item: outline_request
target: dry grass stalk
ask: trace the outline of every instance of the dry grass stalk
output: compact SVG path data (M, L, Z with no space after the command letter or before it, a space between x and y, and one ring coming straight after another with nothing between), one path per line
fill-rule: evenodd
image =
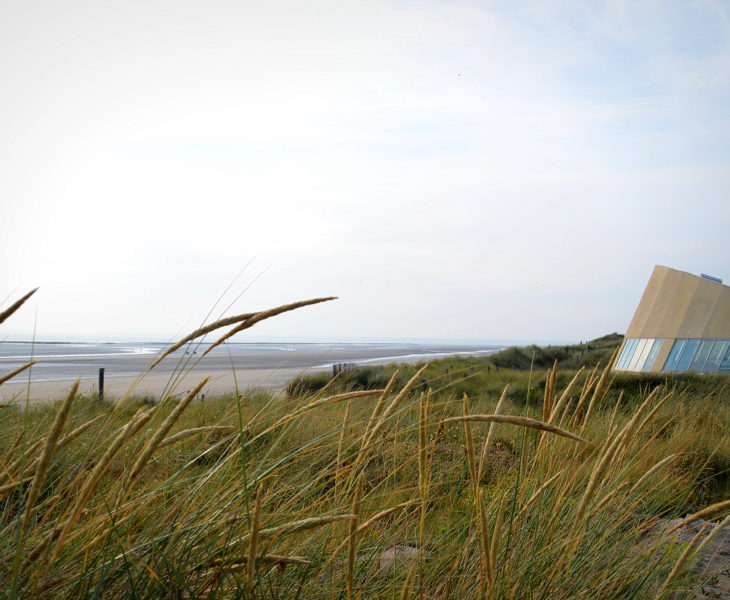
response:
M615 359L618 351L618 346L612 354L605 368L602 373L594 390L581 426L581 433L584 432L596 403L601 397L606 387L606 383L609 377Z
M721 512L730 509L730 499L728 500L722 501L709 506L685 518L678 524L668 531L668 535L692 522L699 519L703 519L707 517Z
M280 566L295 565L310 566L312 562L303 557L278 555L272 554L264 554L266 555L257 556L253 562L259 562L267 564L274 564ZM222 567L233 569L246 567L250 566L251 562L249 556L240 556L240 557L220 559L214 559L205 565L202 565L196 568L197 570L209 568Z
M604 473L608 467L616 449L627 429L625 428L613 438L608 439L602 453L599 453L599 457L593 468L585 491L577 508L573 526L569 537L573 538L573 535L582 524L589 503L592 499L595 493L599 483Z
M348 554L346 578L346 596L347 600L353 600L354 580L354 574L357 544L357 534L361 505L361 501L364 485L364 473L360 473L356 484L352 508L352 514L355 518L350 521L349 527L348 546Z
M369 519L358 526L357 533L359 535L366 531L376 522L404 508L415 505L419 502L415 500L409 500L401 503L397 505L383 510L375 514Z
M0 312L0 324L1 324L21 307L39 288L35 288L26 294L9 307L4 311Z
M425 555L423 551L425 542L425 529L429 489L430 463L427 453L427 428L428 416L431 394L430 389L428 394L421 393L419 407L419 450L418 457L419 491L420 500L418 530L418 545L420 552L418 563L418 578L419 587L423 590L424 568Z
M311 402L302 407L298 408L277 420L274 424L268 427L261 432L246 441L246 445L250 445L259 438L270 432L280 426L287 423L300 416L304 413L323 406L324 405L359 398L367 397L382 394L386 390L381 389L377 390L367 390L348 392L318 399Z
M585 382L582 390L571 421L572 427L575 427L580 423L583 407L587 399L598 380L597 372L599 365L597 365L589 374Z
M20 486L32 481L35 478L31 476L24 479L16 481L12 483L0 486L0 499Z
M260 526L260 516L262 501L262 488L259 484L256 495L250 530L251 529L248 546L247 569L247 581L249 593L253 594L257 551L258 551L258 537Z
M713 543L716 538L726 527L730 526L730 515L729 515L714 527L707 537L701 542L697 549L697 555L701 557L707 548L708 549Z
M422 543L423 530L425 519L426 502L428 483L427 468L428 470L427 443L427 426L429 397L421 392L419 407L419 448L418 459L419 489L421 504L421 513L419 527L419 543Z
M407 395L416 384L427 367L425 364L424 366L417 371L396 396L383 413L378 421L371 431L366 443L364 445L366 449L379 433L385 425L390 416L392 415L398 405Z
M407 600L410 593L410 588L413 576L415 572L416 566L417 565L413 565L408 572L402 588L400 596L400 600Z
M654 407L649 413L643 420L636 430L635 435L638 436L646 427L666 401L674 395L670 392L660 399Z
M238 333L253 326L257 323L266 319L300 308L337 299L336 296L311 299L288 304L271 309L258 312L234 327L208 347L203 354L204 357L216 347L220 345Z
M328 524L356 519L356 515L352 514L343 514L339 515L328 515L309 518L292 522L276 527L259 530L259 541L269 539L274 537L279 538L291 534L323 526ZM249 535L245 535L238 541L247 543Z
M345 440L348 434L351 409L351 402L347 402L338 443L335 477L335 496L338 496L340 481L343 475L344 463L343 458L344 454Z
M680 456L679 452L666 457L657 463L646 472L632 487L629 493L633 493L640 488L643 483L654 474L678 458Z
M84 547L84 553L89 551L107 538L114 530L119 528L123 524L137 515L133 512L130 513L118 520L114 521L113 527L106 527L88 543ZM87 532L92 527L89 526L71 534L67 539L67 544ZM92 525L98 527L112 518L112 515L105 515L99 522Z
M575 374L564 390L551 412L550 419L546 422L552 423L557 419L561 417L562 412L569 397L569 395L585 368L581 367Z
M221 432L224 433L231 432L237 429L233 426L203 426L182 431L167 438L160 442L157 448L161 449L193 436L203 433Z
M329 298L321 298L307 301L284 305L272 310L246 313L224 318L209 324L196 330L171 346L150 364L149 371L157 365L165 358L183 346L187 343L218 329L244 321L244 323L264 313L270 313L274 311L279 311L274 314L280 314L289 310L293 310L302 306L335 299L333 296Z
M25 435L25 428L21 427L19 430L18 435L16 436L14 441L10 448L5 452L9 456L16 454L16 450L20 447L21 442L22 442Z
M426 368L426 364L418 370L395 397L382 414L371 430L367 437L363 436L363 442L353 462L351 473L351 478L357 473L367 453L375 439L380 433L385 426L399 404L407 395L415 385L423 372ZM350 479L348 488L351 489L353 479Z
M559 419L554 419L560 427L564 427L564 423L570 420L569 414L573 408L573 404L574 398L570 396L565 403L565 407L561 413Z
M34 365L39 361L31 361L18 368L0 377L0 385L1 385Z
M555 382L556 378L558 361L555 359L553 367L548 371L546 380L543 404L543 416L542 420L546 422L550 422L552 412L552 408L554 400L555 386Z
M660 390L660 386L656 386L649 395L646 400L638 410L635 417L631 419L628 427L620 442L618 447L611 460L611 463L622 460L625 453L628 449L628 444L636 439L641 432L656 414L658 410L671 394L664 397L658 403L643 420L637 428L636 423L639 417L644 411L649 402L653 400Z
M690 556L704 535L707 525L705 524L695 535L685 549L676 562L672 570L659 590L654 600L660 600L666 593L671 585L683 570Z
M475 506L479 501L479 482L474 449L473 439L470 424L468 420L464 420L463 424L465 436L466 448L466 454L468 467L472 484L472 489ZM469 417L468 397L465 393L463 396L463 417Z
M493 576L496 572L496 560L499 549L502 531L504 516L505 501L504 496L501 497L496 516L491 539L490 551L491 569ZM490 599L493 594L493 584L490 588Z
M402 509L410 506L414 506L420 502L416 500L411 500L383 510L375 514L369 519L358 526L356 532L358 536L365 532L374 524L378 521ZM328 562L328 564L340 553L349 542L349 536L339 544L333 552Z
M431 477L435 454L437 448L445 427L442 421L438 425L431 441L431 449L428 455L425 480L427 486L430 486ZM429 405L430 403L430 391L429 393Z
M142 470L158 447L160 443L162 443L172 427L189 404L194 399L209 380L207 376L181 400L173 409L167 417L160 425L154 433L152 437L142 450L136 461L131 468L118 496L117 505L124 500Z
M444 580L442 584L438 589L436 594L432 596L436 598L451 598L451 585L455 578L455 575L459 567L464 561L466 556L470 551L472 536L463 547L461 553L456 554L449 570L443 578Z
M547 373L543 403L543 416L542 420L549 424L552 416L554 400L558 361L555 359L553 366ZM536 452L536 457L533 464L537 466L542 464L547 441L547 436L545 432L541 432Z
M491 542L487 522L483 491L480 490L477 505L477 514L479 529L479 539L481 550L481 559L480 563L481 567L480 574L481 581L480 586L482 590L491 590L494 580L494 573L492 569L493 562L490 553Z
M610 422L608 427L609 435L613 432L615 426L619 408L622 405L624 392L625 391L621 390L613 410Z
M263 541L268 540L277 540L288 535L321 527L327 525L356 519L356 515L352 514L342 514L338 515L326 515L289 522L279 526L258 530L258 544ZM251 532L239 537L227 540L224 546L216 550L213 554L221 554L228 548L248 545L251 534ZM220 524L224 526L236 521L242 517L237 516L228 519L224 519ZM117 560L124 558L124 554L120 554L114 559ZM217 559L215 558L210 561L219 560L226 560L225 558Z
M84 506L95 490L109 466L112 460L122 448L151 418L151 411L144 412L139 410L123 428L107 448L92 471L87 477L77 495L76 501L69 511L67 520L59 525L57 542L48 562L53 562L62 549L68 535L78 519Z
M61 449L67 445L75 439L81 435L87 430L96 422L107 415L100 415L96 417L91 419L70 432L61 438L60 439L57 444L57 449Z
M550 424L526 417L505 415L469 415L467 416L453 417L442 420L445 423L454 423L467 421L474 422L504 423L517 425L541 431L545 431L551 433L577 441L586 442L584 439L570 432Z
M589 504L592 499L605 472L624 441L630 435L633 428L646 407L652 400L657 390L656 387L636 411L632 418L619 433L612 438L608 438L601 453L593 468L588 484L579 504L576 510L574 521L569 538L573 540L570 555L575 547L574 535L583 522Z
M428 395L421 393L418 409L418 488L422 500L426 495L426 487L428 484L428 478L427 474L428 466L428 451L427 447L428 439L428 413L430 398Z
M627 488L630 485L629 482L623 482L608 493L602 499L596 503L595 510L596 511L600 510L617 495Z
M534 504L546 489L557 479L564 473L566 469L563 469L549 479L540 486L526 502L522 508L519 514L521 514Z
M362 437L363 445L369 437L370 432L381 415L383 408L395 385L398 373L397 369L388 382L383 392L375 406L369 420Z
M51 430L46 438L46 442L40 457L29 491L21 526L21 547L26 534L28 526L36 501L38 497L59 439L80 383L80 379L76 379L69 392L65 400L57 411Z
M17 479L19 475L19 469L24 467L27 468L37 451L44 445L45 437L42 437L35 442L26 450L21 452L19 457L9 465L3 468L3 473L0 473L0 484L1 484L10 479Z
M496 429L496 423L492 422L490 425L486 439L484 443L480 457L478 472L478 477L480 482L483 474L483 468L486 462L486 458ZM503 404L507 397L509 389L509 383L505 387L495 408L494 414L500 414Z

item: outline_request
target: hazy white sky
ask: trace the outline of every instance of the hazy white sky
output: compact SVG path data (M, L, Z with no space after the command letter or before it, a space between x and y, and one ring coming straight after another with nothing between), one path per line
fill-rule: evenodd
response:
M0 301L41 285L37 298L4 326L0 339L31 333L37 315L37 337L164 337L197 326L235 275L249 263L215 315L251 283L232 310L240 313L319 295L340 295L338 302L303 309L259 326L251 335L366 337L585 339L626 328L654 263L730 278L730 4L725 1L377 1L70 1L0 0Z

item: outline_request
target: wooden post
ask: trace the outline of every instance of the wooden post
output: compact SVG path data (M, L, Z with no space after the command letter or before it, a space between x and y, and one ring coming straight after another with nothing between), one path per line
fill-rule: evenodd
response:
M104 376L105 368L99 368L98 381L98 392L99 400L103 402L104 396Z

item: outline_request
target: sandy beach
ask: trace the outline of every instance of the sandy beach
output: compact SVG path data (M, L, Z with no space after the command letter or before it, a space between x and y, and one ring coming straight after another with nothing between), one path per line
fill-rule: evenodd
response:
M242 344L235 347L235 352L212 353L208 356L177 353L168 357L150 372L146 372L155 354L134 353L124 354L86 352L84 348L75 347L73 355L66 349L53 348L38 356L39 364L0 387L0 403L51 401L61 398L77 376L81 378L80 393L93 394L97 392L99 367L105 369L105 396L118 397L128 393L137 396L170 394L183 394L206 377L211 378L200 393L214 395L257 387L279 391L294 377L302 373L329 370L334 363L382 364L389 362L414 362L454 354L482 354L496 351L497 346L377 345L342 344L329 346L321 344L264 347L260 346L247 347ZM0 356L0 374L16 369L28 356Z

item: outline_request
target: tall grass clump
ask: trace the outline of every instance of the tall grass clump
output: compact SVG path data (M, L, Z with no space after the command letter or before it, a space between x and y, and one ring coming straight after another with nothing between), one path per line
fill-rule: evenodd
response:
M375 386L290 389L291 394L236 394L200 403L168 396L151 406L129 396L109 405L78 396L74 386L61 404L2 408L0 416L4 434L0 443L0 583L6 598L372 598L605 599L666 597L691 585L687 573L700 542L669 548L650 532L658 517L687 511L723 517L730 507L706 491L709 459L730 456L727 438L728 410L711 398L687 400L669 385L614 397L609 367L564 375L554 366L545 374L540 404L530 403L503 388L498 394L460 389L425 364L405 371L388 368ZM234 329L277 313L276 309L218 322ZM714 420L705 431L698 426L714 406ZM464 383L471 373L466 365L455 377ZM200 335L217 330L210 326L193 333Z

